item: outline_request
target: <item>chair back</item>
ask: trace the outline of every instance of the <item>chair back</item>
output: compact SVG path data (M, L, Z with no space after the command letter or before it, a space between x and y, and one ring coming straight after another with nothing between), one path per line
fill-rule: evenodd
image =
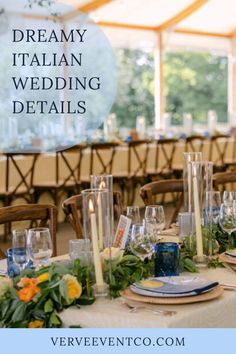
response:
M138 140L134 141L128 142L128 166L127 176L130 178L141 177L139 176L146 177L147 161L150 141L148 140Z
M33 188L33 181L36 161L39 155L35 153L9 153L11 152L2 154L5 161L5 186L4 190L1 194L6 194L6 196L10 196L15 197L20 195L28 202L32 202Z
M114 142L107 142L103 143L95 143L91 145L90 169L90 175L94 175L95 174L99 175L106 174L112 174L113 170L113 164L117 146L119 146L119 144Z
M226 185L228 184L232 184L236 183L236 171L231 171L233 172L223 172L215 173L213 176L213 183L214 189L218 191L222 191L224 190Z
M62 208L65 214L66 218L66 220L70 223L76 234L77 238L81 239L84 237L83 230L83 221L82 223L83 217L83 209L82 196L83 195L79 194L66 199L62 204ZM120 192L113 192L114 212L115 212L118 220L122 212L122 205L121 196Z
M185 144L185 151L188 152L202 152L204 147L205 141L206 143L206 139L204 136L198 135L194 135L196 136L190 136L186 137Z
M214 170L219 172L224 171L226 167L226 163L225 159L229 140L229 135L221 134L213 136L212 135L210 142L209 158L208 160L213 162L214 166Z
M177 139L173 139L163 138L165 139L160 139L156 141L156 145L154 174L162 176L171 176L173 173L173 160L175 155L176 149L176 145L178 141Z
M0 208L0 224L4 224L19 221L30 221L35 223L39 221L39 226L42 227L48 226L51 234L53 247L53 256L57 255L56 229L57 225L57 209L54 205L48 204L22 204L18 205L5 207Z
M71 185L71 182L78 192L79 190L80 181L81 173L81 166L83 155L83 151L86 147L83 145L76 145L56 153L56 184L62 183L60 185L61 189L65 188Z
M169 179L165 180L162 180L149 183L140 188L140 195L144 202L145 206L152 205L156 204L155 200L155 196L168 193L176 193L180 194L180 195L177 200L176 206L172 215L170 223L165 227L167 227L172 223L176 221L179 212L181 207L183 204L183 180L181 179Z

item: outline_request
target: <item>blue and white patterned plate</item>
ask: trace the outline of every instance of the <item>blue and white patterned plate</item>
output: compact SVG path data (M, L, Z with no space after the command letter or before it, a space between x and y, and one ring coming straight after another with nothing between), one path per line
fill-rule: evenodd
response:
M133 292L143 296L162 297L178 297L193 296L201 294L210 291L216 287L219 283L208 280L201 277L195 276L172 276L174 277L169 277L149 278L133 284L129 287Z

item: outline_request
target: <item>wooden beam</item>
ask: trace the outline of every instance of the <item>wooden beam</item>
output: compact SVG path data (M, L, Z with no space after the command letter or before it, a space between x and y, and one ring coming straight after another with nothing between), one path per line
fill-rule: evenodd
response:
M236 37L236 29L235 29L230 33L229 34L230 38L232 38Z
M111 0L94 0L86 4L81 6L63 16L63 20L65 21L73 18L77 16L82 12L84 13L88 13L108 4L113 1Z
M196 0L195 2L187 7L179 13L170 19L158 26L156 28L157 31L162 31L167 29L171 27L176 25L195 12L206 3L209 1L207 0Z
M155 27L148 26L135 24L119 23L111 22L99 21L98 20L97 25L107 27L111 27L127 29L142 30L155 31Z
M120 23L101 21L96 22L99 26L106 27L111 27L118 28L135 30L139 30L156 31L156 27L152 26L141 25L135 24ZM213 33L215 32L198 31L194 30L185 28L178 28L173 31L173 32L183 34L192 35L207 36L212 37L227 38L225 39L231 38L231 34Z
M205 36L213 37L226 38L226 39L230 38L230 35L228 34L216 33L212 32L200 31L184 28L178 28L173 31L173 32L177 33L190 35Z

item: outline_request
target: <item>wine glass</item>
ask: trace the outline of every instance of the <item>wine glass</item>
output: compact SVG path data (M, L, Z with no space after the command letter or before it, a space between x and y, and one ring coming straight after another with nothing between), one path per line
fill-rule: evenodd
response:
M221 204L221 199L220 192L218 191L207 191L206 194L206 211L205 209L206 214L207 224L216 225L217 225L219 220L219 216Z
M221 227L223 231L227 232L228 234L229 248L233 247L232 236L231 237L232 232L236 231L236 202L233 203L228 204L224 204L226 203L221 204L220 210L219 221Z
M133 253L143 261L146 257L150 257L154 251L152 242L148 235L145 231L145 228L143 224L134 224L132 227L130 243L130 248Z
M126 216L131 219L133 225L134 224L139 224L141 222L140 215L139 207L137 206L127 206L126 212Z
M236 201L236 191L224 191L223 196L223 203L226 204L233 203L233 201Z
M156 235L160 233L165 227L165 216L164 209L162 205L150 205L152 206L147 206L145 210L145 223L150 232L154 233Z
M27 246L27 230L23 229L24 230L13 230L12 233L12 247L13 261L19 266L20 272L25 269L26 266L29 260L29 254Z
M36 266L37 269L41 266L45 266L48 262L50 258L52 255L52 244L50 232L48 228L33 228L28 230L28 243L30 255L30 257Z

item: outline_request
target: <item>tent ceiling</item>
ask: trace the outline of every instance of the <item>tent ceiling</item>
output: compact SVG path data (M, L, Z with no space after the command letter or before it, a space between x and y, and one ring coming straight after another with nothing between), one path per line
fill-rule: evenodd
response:
M126 0L55 0L57 4L57 11L61 13L65 20L74 22L80 11L88 12L95 22L103 26L106 34L115 45L122 45L122 36L124 45L137 46L143 43L152 41L152 45L156 45L157 38L156 33L162 30L173 38L168 39L169 43L176 41L177 44L181 43L184 45L201 46L202 42L204 47L211 46L214 48L224 49L228 51L231 44L229 44L231 38L236 37L236 0ZM26 7L27 0L0 0L0 8L3 7L9 12L20 13L29 13L36 15L48 15L48 10L34 5L32 10ZM208 38L203 40L203 35Z

